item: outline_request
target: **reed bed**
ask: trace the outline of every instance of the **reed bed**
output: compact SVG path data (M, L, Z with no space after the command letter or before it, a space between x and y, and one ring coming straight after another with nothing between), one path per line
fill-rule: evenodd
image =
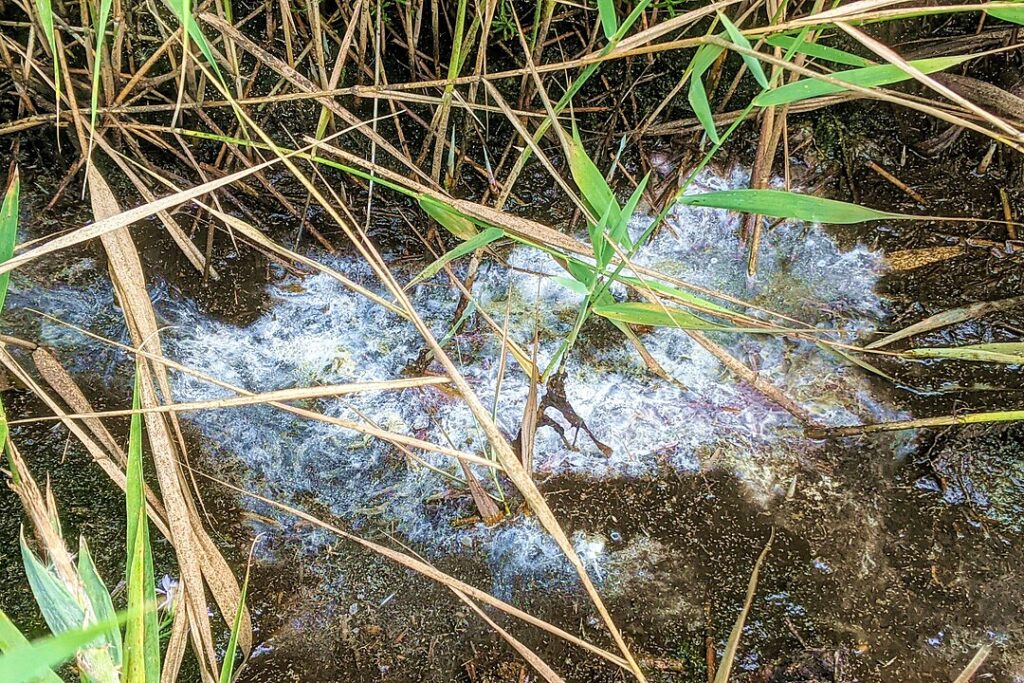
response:
M445 271L470 303L474 264L464 282L448 267L457 260L493 258L498 245L512 241L546 253L565 271L559 282L584 297L571 332L546 366L489 317L484 326L538 389L562 371L585 325L599 319L627 339L652 375L668 376L643 343L646 329L681 328L731 372L822 439L885 430L1022 419L1015 409L830 429L707 333L779 336L817 344L884 378L883 365L940 360L1018 365L1024 362L1024 342L976 343L943 348L907 345L915 336L1018 304L1018 298L944 312L867 343L632 263L676 202L743 213L750 277L755 277L765 217L838 224L878 221L958 221L983 219L899 213L769 186L773 176L789 178L788 117L863 99L920 112L1011 155L1024 152L1024 99L955 73L957 69L1019 49L1024 6L1014 1L940 5L905 0L810 1L726 0L693 7L672 1L516 2L510 0L305 2L16 0L7 3L0 42L4 88L15 96L0 119L0 136L13 152L0 222L0 307L11 271L86 243L100 243L131 338L138 376L132 409L97 411L61 365L33 340L1 337L0 359L10 374L41 399L126 495L127 601L120 612L91 563L86 539L79 540L77 566L59 526L59 502L40 486L8 430L32 418L2 418L9 482L25 506L36 542L22 541L27 573L53 635L31 642L0 612L0 667L6 681L53 680L60 663L71 659L84 681L174 681L189 648L205 681L228 681L253 644L246 589L213 541L197 505L196 480L205 476L189 460L177 413L265 403L307 420L323 420L391 444L414 459L421 450L446 456L488 525L527 508L554 539L576 571L609 637L602 646L534 617L401 550L371 542L300 510L263 500L438 582L471 607L546 681L561 681L558 671L489 617L482 605L540 629L644 682L645 664L624 637L533 477L532 446L537 424L537 392L532 390L514 444L410 301L409 287ZM440 373L365 385L316 386L261 393L204 376L238 396L220 401L176 403L167 373L194 371L165 357L138 246L137 225L154 216L206 287L225 284L214 264L219 248L253 249L285 267L317 270L414 326ZM388 430L368 420L339 420L295 401L412 386L451 390L467 405L489 442L471 453ZM25 136L51 140L67 162L57 195L89 197L93 221L20 245L18 148ZM425 252L439 255L411 281L401 282L369 232L383 211L398 211L421 229ZM693 179L738 135L756 134L754 172L748 189L688 195ZM526 172L541 174L562 193L584 238L530 217L519 189ZM667 134L683 136L694 155L661 184L620 164L625 149L651 169L650 142ZM889 39L896 31L965 16L978 25L978 40L904 48ZM148 539L152 526L174 547L182 586L173 606L158 602ZM309 254L311 239L322 252L349 251L366 260L385 293L378 295ZM712 680L727 681L767 547L753 565L748 597ZM296 230L291 236L262 229L257 215L268 206L290 216ZM131 437L125 452L105 425L130 415ZM628 225L643 205L657 217L636 239ZM637 97L642 82L659 82L655 101ZM479 481L470 464L490 469L492 481ZM143 459L153 462L154 480L144 482ZM967 678L982 665L987 650L968 665ZM1008 214L1002 221L1015 239L1018 223ZM218 653L218 635L228 632L231 641Z

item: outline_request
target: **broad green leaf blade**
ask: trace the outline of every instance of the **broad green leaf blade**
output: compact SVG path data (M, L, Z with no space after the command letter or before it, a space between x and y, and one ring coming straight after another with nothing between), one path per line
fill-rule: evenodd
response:
M53 57L53 63L54 83L56 100L59 107L61 89L60 76L60 61L57 54L56 36L54 26L54 18L52 6L52 0L36 0L36 7L38 16Z
M696 316L682 309L667 307L663 307L650 303L626 302L601 305L595 305L593 309L594 313L607 319L624 323L655 327L672 327L681 329L704 330L723 329L719 325Z
M613 209L613 205L609 205L607 210L601 217L598 223L588 223L588 231L595 257L598 270L603 270L610 261L614 251L607 236L610 218ZM619 211L616 206L615 211Z
M688 330L698 330L760 334L784 334L789 330L773 327L740 327L719 324L699 317L682 309L650 303L632 302L606 304L602 302L592 308L593 312L612 321L651 327L669 327Z
M795 82L786 84L763 93L754 99L754 105L762 107L783 105L819 96L842 92L848 89L842 85L829 83L815 78L805 78ZM911 76L893 64L884 64L837 72L830 76L843 83L868 88L873 88L892 84L908 80ZM942 71L970 59L970 56L951 56L910 61L909 64L926 74Z
M582 296L586 296L590 293L588 287L579 281L575 279L562 276L554 276L550 279L555 282L572 291Z
M410 281L410 286L435 275L448 263L485 246L500 238L505 234L503 230L493 227L485 229L475 236L458 245L425 268Z
M735 44L748 50L753 50L751 43L729 19L725 14L719 11L718 15L731 41ZM769 84L768 80L758 59L743 53L742 58L755 79L762 88L768 88Z
M421 209L458 238L462 240L469 240L476 236L478 232L474 223L448 206L426 196L418 198Z
M85 621L85 615L82 608L64 585L53 574L50 570L41 563L29 547L22 536L20 540L22 559L32 592L43 616L51 631L58 634L81 628Z
M638 288L646 288L683 302L692 304L697 307L730 315L737 315L734 311L708 300L676 287L651 279L643 279L621 275L615 278L625 284Z
M18 648L31 647L30 643L2 610L0 610L0 654L5 654ZM30 679L31 683L62 683L61 679L52 671L47 669L39 672L37 676Z
M688 100L695 115L711 141L716 144L720 144L720 139L715 126L713 115L704 85L700 78L693 78L688 89Z
M618 30L618 22L613 0L597 0L597 4L603 31L606 39L611 40L614 38Z
M569 154L568 162L573 179L587 203L598 218L608 214L612 222L617 223L620 219L620 208L612 190L604 176L588 155L578 135L578 131L574 128L572 137L568 140Z
M86 540L83 535L79 543L78 573L81 580L97 621L114 624L104 637L107 644L110 657L115 667L119 667L122 660L122 643L120 629L116 626L117 618L110 594L97 571L88 548Z
M873 62L857 55L831 47L801 40L792 36L782 35L776 35L768 38L765 42L772 46L801 53L811 57L819 58L834 63L857 67L865 67L872 66Z
M0 671L3 675L3 683L29 683L33 681L52 681L52 669L75 656L77 652L88 647L112 627L117 628L119 622L115 621L98 623L85 628L78 628L56 635L46 637L32 642L25 646L15 647L0 657Z
M688 101L696 116L710 139L717 145L720 141L714 122L710 105L702 79L703 75L707 70L722 53L725 49L717 45L702 45L697 51L691 63L690 83L688 91Z
M595 275L592 267L575 260L568 260L566 265L572 277L584 285L588 290L594 283Z
M912 216L882 211L845 202L780 190L739 189L686 195L680 198L680 202L692 206L727 209L739 212L833 224L850 224L873 220L888 219L912 219Z
M231 683L232 675L234 671L237 651L238 638L241 626L244 611L251 565L247 565L246 572L241 589L239 602L233 624L231 633L222 664L219 679L219 683Z
M20 183L20 177L16 168L13 177L5 195L0 211L0 263L9 260L13 255L16 241L19 215ZM0 276L0 311L2 311L9 283L10 273L5 273Z
M143 426L141 413L135 412L131 417L126 475L126 492L128 565L126 569L126 580L128 587L128 617L125 630L123 659L127 680L131 683L159 683L160 675L159 626L155 609L156 600L153 564L149 538L144 486L142 442ZM140 379L137 371L132 406L133 411L138 411L141 406L139 385Z
M632 240L629 234L629 224L635 213L640 200L645 190L650 178L650 173L647 173L638 185L622 209L619 223L611 228L610 233L617 244L627 251L632 248L633 244Z
M996 8L985 10L989 15L1007 22L1024 25L1024 3L1019 7L1014 7Z

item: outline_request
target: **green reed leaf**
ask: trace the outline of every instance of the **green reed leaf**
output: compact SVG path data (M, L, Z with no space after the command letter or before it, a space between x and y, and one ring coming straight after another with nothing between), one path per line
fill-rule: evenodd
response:
M877 210L850 203L780 190L764 190L740 189L685 195L679 199L682 203L692 206L726 209L744 213L750 213L815 222L839 224L849 224L882 219L915 218L911 216Z

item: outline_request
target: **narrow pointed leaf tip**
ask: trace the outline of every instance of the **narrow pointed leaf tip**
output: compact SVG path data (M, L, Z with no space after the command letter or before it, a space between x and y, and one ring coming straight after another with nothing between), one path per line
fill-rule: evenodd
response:
M883 211L845 202L780 190L766 190L740 189L685 195L680 199L681 203L692 206L725 209L745 213L749 213L814 222L838 224L851 224L874 220L891 219L911 219L916 217Z

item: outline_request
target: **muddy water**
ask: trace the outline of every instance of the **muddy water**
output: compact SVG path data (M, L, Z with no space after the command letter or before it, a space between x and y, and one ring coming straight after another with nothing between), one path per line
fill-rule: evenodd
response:
M588 326L567 370L565 395L592 435L571 425L565 413L549 410L537 444L537 477L621 625L658 679L678 681L705 680L708 643L719 652L741 605L751 566L774 527L776 534L744 636L740 669L753 680L950 680L982 642L997 645L994 668L1004 680L1019 669L1019 550L1012 483L995 504L992 489L966 491L960 456L978 440L938 442L939 465L932 474L913 464L914 443L899 436L828 445L806 441L790 417L731 379L681 333L661 330L643 338L675 382L651 378L625 342L597 324ZM520 515L493 530L463 521L474 512L464 491L376 443L260 408L191 416L187 421L194 459L203 469L376 538L405 542L439 566L598 643L606 640L572 573L534 521ZM259 645L244 680L520 680L521 665L479 620L436 586L258 505L207 490L226 545L263 533L253 598ZM419 357L420 347L408 326L380 314L322 274L298 277L262 267L250 253L221 262L227 285L205 288L180 272L152 226L143 238L169 354L187 364L252 390L395 377ZM876 293L885 267L878 253L809 226L784 224L768 232L759 280L747 281L734 221L716 213L678 210L641 259L674 275L750 299L831 329L856 334L886 324L890 302ZM100 263L85 249L59 264L14 280L12 323L26 335L51 345L100 405L124 405L131 370L124 357L27 311L37 308L106 336L125 337ZM719 340L831 425L914 413L882 382L804 346L723 336ZM579 297L555 281L553 264L526 250L502 248L501 260L485 264L473 294L524 345L540 329L539 359L548 359L571 322ZM357 409L388 428L469 449L482 449L483 439L460 403L438 392L407 392L318 404L325 412L348 417ZM91 527L95 490L74 492L84 465L72 444L63 460L55 457L62 430L33 427L15 435L53 471L73 528L117 540L120 529ZM485 328L471 325L452 336L451 352L486 402L495 400L498 350ZM508 628L571 680L620 680L621 674L514 623ZM416 306L441 337L450 329L456 298L441 276L414 290ZM511 366L495 403L499 423L514 438L527 388L524 374ZM314 254L325 263L372 287L370 275L354 258ZM179 401L221 395L202 383L180 376L174 385ZM1019 457L1019 432L1009 430L988 438L1010 458ZM5 592L4 609L33 618L25 596ZM703 177L703 189L743 185L739 174ZM4 522L4 549L14 539L14 525ZM423 261L398 266L406 280ZM118 557L107 557L108 576L117 576ZM3 562L5 576L17 575L15 562ZM113 494L102 505L117 510Z

